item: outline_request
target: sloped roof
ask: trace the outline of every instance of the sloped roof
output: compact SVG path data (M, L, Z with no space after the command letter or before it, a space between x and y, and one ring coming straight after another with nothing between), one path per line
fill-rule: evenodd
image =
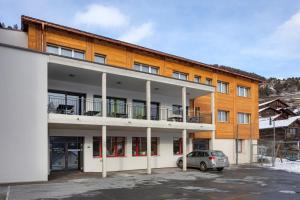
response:
M22 14L21 19L22 29L25 30L28 23L32 23L39 24L42 26L47 26L59 29L77 34L88 37L97 39L111 43L117 45L143 51L149 53L171 59L188 63L195 66L199 66L213 70L238 76L242 77L259 82L261 82L265 80L265 78L254 73L251 73L230 67L215 65L206 64L201 62L185 58L156 50L129 43L122 41L99 35L83 31L73 28L53 23L42 20L35 18L23 15Z
M278 98L275 98L275 99L264 102L259 104L259 107L269 104L276 101L280 101L280 102L288 107L288 103L287 105L285 102Z
M287 119L283 120L277 120L273 121L275 122L275 128L284 127L286 127L290 125L295 122L295 121L300 119L300 116L294 116L296 117L291 117ZM269 120L271 119L268 117L264 118L260 118L259 121L259 129L268 129L273 128L273 122L270 126L270 124ZM272 120L276 118L277 117L279 116L274 116L270 118L273 119Z

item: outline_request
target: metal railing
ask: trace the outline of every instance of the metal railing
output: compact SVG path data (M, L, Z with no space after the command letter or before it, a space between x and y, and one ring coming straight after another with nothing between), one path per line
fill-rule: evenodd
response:
M69 98L53 96L48 96L48 113L53 113L71 115L97 116L102 116L102 100L93 100L85 98ZM123 103L117 102L107 102L107 117L122 118L143 119L143 120L147 119L147 109L146 105L132 104ZM181 109L177 109L168 107L164 107L151 105L151 120L162 120L178 122L183 122L183 113ZM186 117L187 123L203 123L212 124L212 117L211 113L198 113L188 112Z
M69 98L53 96L48 96L48 113L53 113L71 115L76 115L97 116L101 116L102 114L102 105L100 100L93 100L77 97L79 98Z

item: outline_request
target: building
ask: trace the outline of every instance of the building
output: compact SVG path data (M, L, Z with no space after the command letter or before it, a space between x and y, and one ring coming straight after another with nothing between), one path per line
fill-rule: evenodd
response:
M273 140L274 136L274 127L275 129L275 137L276 141L300 141L300 130L299 132L300 124L300 116L297 116L293 111L289 109L289 105L282 100L278 98L271 100L259 104L259 114L260 118L259 118L260 140Z
M177 158L197 148L206 148L222 150L233 164L238 156L239 164L251 161L251 145L256 143L259 135L258 126L258 90L259 76L230 68L214 66L90 33L22 15L22 31L0 30L1 82L0 87L3 97L1 105L1 125L0 155L1 159L0 182L46 181L51 172L57 170L81 170L85 172L102 172L104 178L109 171L145 169L151 174L151 168L175 167ZM186 163L184 158L184 171Z

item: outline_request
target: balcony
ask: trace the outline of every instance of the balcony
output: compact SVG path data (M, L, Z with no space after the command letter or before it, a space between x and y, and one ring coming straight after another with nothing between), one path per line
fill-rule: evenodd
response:
M48 95L48 113L52 113L70 115L76 115L89 116L102 117L102 103L101 99L91 99L76 97L75 95L62 97L57 96L52 93ZM107 99L107 117L116 118L130 118L135 119L146 120L147 112L146 107L143 102L137 102L130 104L120 102L112 101L112 99ZM178 108L178 106L168 107L159 106L159 103L152 103L151 108L151 120L161 120L177 122L183 122L183 112L181 108ZM188 123L201 123L212 124L212 117L211 113L203 113L188 111L186 117Z
M132 127L145 127L162 128L200 130L213 130L212 114L193 110L192 100L199 96L210 95L214 92L214 87L186 81L150 74L98 64L52 56L48 65L48 122L54 126L78 125L99 126L106 124L107 126ZM102 115L106 109L106 116ZM105 109L102 108L105 103Z

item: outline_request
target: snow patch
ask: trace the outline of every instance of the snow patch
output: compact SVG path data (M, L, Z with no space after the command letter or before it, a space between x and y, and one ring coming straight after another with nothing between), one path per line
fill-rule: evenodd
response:
M283 170L288 172L300 174L300 160L294 161L290 161L286 159L282 159L282 163L278 157L275 162L275 167L272 167L271 164L266 164L263 166L268 167L272 168L270 169L279 170Z
M197 190L199 192L227 192L229 191L222 190L215 188L198 187L193 186L188 186L184 187L180 187L183 189L188 190Z
M291 194L296 194L296 192L294 191L286 190L283 190L279 191L280 193Z

